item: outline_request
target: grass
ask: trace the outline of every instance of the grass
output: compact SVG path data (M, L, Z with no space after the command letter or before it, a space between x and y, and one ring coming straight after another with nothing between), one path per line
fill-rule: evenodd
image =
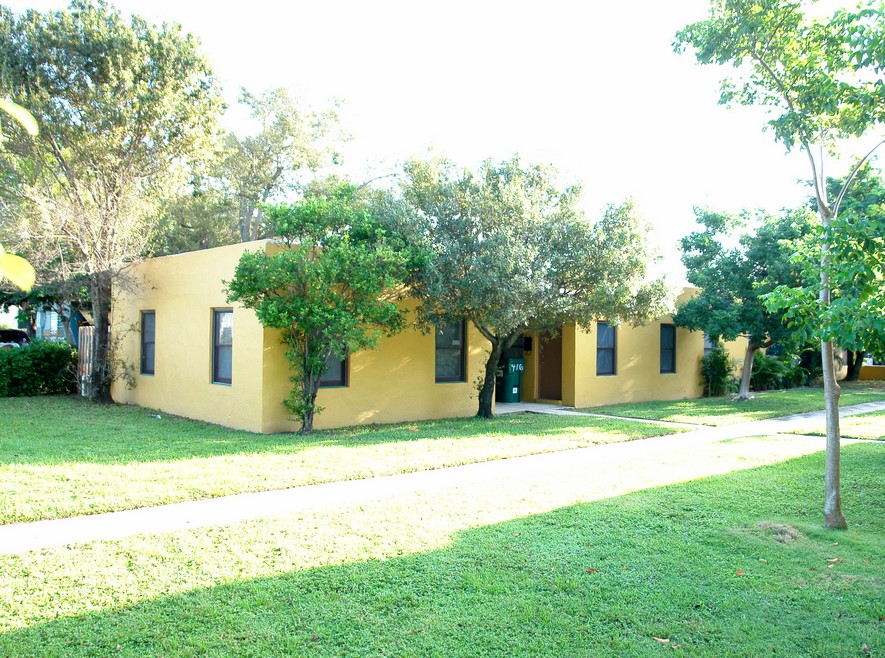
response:
M885 440L885 411L880 411L844 417L840 418L840 430L842 438L850 438L872 440ZM795 430L799 433L821 436L826 436L826 427L824 421L818 421L809 424L801 429Z
M489 656L878 656L885 650L885 519L880 512L885 493L885 451L877 444L857 444L844 448L842 488L849 532L821 530L822 454L611 497L610 483L576 472L544 489L502 480L478 483L474 489L432 492L411 499L367 500L351 508L197 531L142 537L0 557L0 655L31 656ZM782 446L763 459L780 460L795 443L776 438L710 446L722 452L717 468L746 468L776 441ZM661 468L680 467L687 454L665 456ZM658 474L647 466L634 486L648 486ZM613 475L602 463L598 473Z
M816 388L795 389L757 393L750 400L735 400L730 397L698 399L660 402L656 401L611 405L582 409L586 412L617 416L716 426L730 425L824 409L823 390ZM839 405L846 406L885 399L885 390L858 387L842 391Z
M4 420L0 435L0 524L114 511L256 491L280 489L332 481L358 479L624 441L673 433L673 428L590 417L530 415L503 416L490 420L468 418L322 432L309 436L253 434L160 414L134 406L95 406L77 397L0 398L0 415Z

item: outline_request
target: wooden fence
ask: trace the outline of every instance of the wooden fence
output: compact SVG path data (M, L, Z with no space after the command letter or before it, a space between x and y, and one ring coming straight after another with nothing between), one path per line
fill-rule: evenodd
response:
M77 377L79 394L88 397L91 393L93 365L94 337L94 326L81 326L79 329L78 362Z

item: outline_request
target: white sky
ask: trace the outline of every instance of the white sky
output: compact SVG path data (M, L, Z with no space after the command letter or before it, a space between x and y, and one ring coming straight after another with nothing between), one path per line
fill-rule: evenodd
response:
M657 243L671 268L678 263L677 239L694 229L692 205L735 211L745 207L764 207L772 211L802 203L809 190L796 182L809 177L807 161L798 153L788 155L761 127L765 116L755 109L726 109L717 104L720 69L696 66L691 55L676 56L670 44L677 29L706 17L710 0L625 0L607 3L549 0L545 2L458 0L431 3L418 0L253 0L235 3L182 0L117 0L114 4L125 13L135 12L155 22L174 21L199 37L232 106L241 86L255 92L282 85L308 104L321 109L333 98L343 99L342 125L354 137L344 150L345 164L357 179L391 171L405 158L425 155L429 146L468 167L486 158L500 160L518 152L524 160L550 162L561 170L564 182L581 182L591 219L605 203L618 203L631 195L655 227ZM57 9L67 4L50 0L5 1L14 11Z

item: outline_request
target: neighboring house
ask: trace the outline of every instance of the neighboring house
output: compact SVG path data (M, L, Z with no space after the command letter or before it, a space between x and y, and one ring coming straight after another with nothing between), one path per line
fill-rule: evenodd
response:
M59 313L53 310L40 310L36 312L35 327L35 335L37 339L57 341L64 341L66 338L64 322Z
M119 377L112 388L114 400L256 432L294 431L298 426L281 403L292 387L279 331L263 328L252 311L226 301L223 282L231 279L240 255L248 250L267 249L270 241L257 241L147 260L132 269L140 290L115 290L112 323L116 357L135 375L133 388ZM521 400L547 402L579 407L640 400L670 400L701 397L700 359L704 352L703 333L676 328L668 317L639 328L598 323L590 334L567 325L556 339L526 333L521 345L507 355L526 358ZM474 327L455 324L436 332L409 331L382 340L377 350L355 353L342 363L330 364L325 384L316 401L324 410L315 418L315 427L322 428L474 415L477 405L474 383L483 371L488 343Z

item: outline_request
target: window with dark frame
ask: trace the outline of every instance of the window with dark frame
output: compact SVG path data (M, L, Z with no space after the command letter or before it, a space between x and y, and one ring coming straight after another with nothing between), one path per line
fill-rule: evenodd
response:
M669 324L662 324L660 327L660 373L676 373L676 329L675 325Z
M319 387L347 387L347 370L348 358L340 359L333 354L326 358L324 372L320 379Z
M140 366L140 373L147 375L155 375L155 334L156 322L155 311L141 311L141 343Z
M597 360L596 375L616 375L616 328L607 322L597 322Z
M213 352L212 383L232 384L232 335L233 313L232 309L213 309Z
M712 339L706 332L703 334L704 340L704 356L710 353L718 344L718 339Z
M466 374L465 357L466 353L465 328L466 322L462 321L444 325L438 325L436 329L435 360L435 382L461 382L466 381Z

